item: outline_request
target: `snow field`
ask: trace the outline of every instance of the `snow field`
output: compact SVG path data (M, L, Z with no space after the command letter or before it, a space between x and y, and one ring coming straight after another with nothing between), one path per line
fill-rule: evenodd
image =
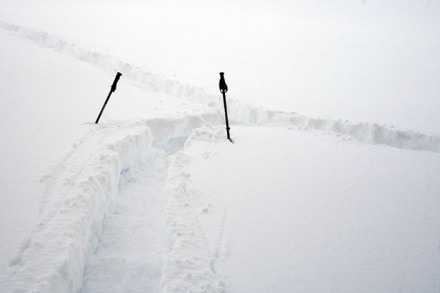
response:
M366 1L346 2L342 0L332 0L326 3L318 2L283 1L275 3L255 2L247 0L232 1L227 5L222 1L205 2L197 0L184 3L174 0L163 3L139 1L78 1L74 2L49 0L37 3L27 0L4 0L0 14L2 20L59 36L71 43L138 65L143 65L152 72L164 74L180 81L205 87L212 93L217 92L218 71L225 71L233 94L237 99L275 110L295 111L310 116L340 118L389 125L439 134L437 114L440 108L438 79L440 59L436 53L439 49L440 7L435 1L393 0L389 2Z
M114 71L104 71L89 63L82 62L40 46L26 40L18 38L8 31L0 30L0 38L2 42L2 64L8 69L0 73L1 106L0 111L3 118L0 124L1 140L0 148L3 155L0 159L1 181L0 187L3 198L0 219L3 224L0 245L0 275L3 279L9 262L17 253L23 239L32 231L39 216L39 207L45 192L46 182L55 168L60 165L67 154L72 152L72 145L79 145L85 135L97 126L92 126L108 92L115 75ZM206 107L161 93L149 91L122 77L119 83L117 91L113 94L99 123L115 121L131 120L138 118L147 119L161 118L165 125L167 118L176 119L193 115L204 117L211 115L214 111Z
M183 97L188 100L213 105L216 97L207 95L203 89L179 82L151 72L145 68L121 61L118 59L101 53L85 49L71 43L65 41L53 35L46 32L37 31L29 28L5 22L0 20L0 28L13 33L19 37L34 42L40 46L54 50L54 51L93 65L106 71L113 72L118 71L123 73L123 78L132 80L148 90L164 93L179 97Z
M170 167L169 186L173 192L168 197L167 222L172 241L172 248L167 260L181 287L176 284L172 288L191 289L195 292L203 292L201 285L208 281L213 289L219 283L226 292L437 292L440 288L439 218L440 158L437 153L401 150L384 146L370 147L335 136L312 131L307 132L279 127L235 126L234 133L235 145L223 140L221 127L196 130ZM184 278L187 273L194 277L195 271L206 277ZM179 263L183 259L187 260L186 266Z
M16 290L53 292L68 291L126 291L132 290L174 292L209 292L263 290L268 292L281 287L283 292L290 289L286 280L294 279L298 289L322 291L329 288L307 287L307 284L331 284L335 290L342 288L362 290L354 283L369 274L377 289L404 290L406 286L392 287L386 280L395 280L415 290L429 291L440 286L427 275L437 276L434 234L437 229L438 201L429 196L423 206L408 195L437 195L437 164L440 141L438 136L396 129L383 125L310 117L290 112L273 111L245 104L228 96L232 124L232 138L238 141L233 146L224 140L224 127L196 129L206 124L218 124L222 122L221 98L202 89L152 73L148 69L69 43L50 34L0 21L2 29L56 52L74 58L67 67L79 60L103 70L110 76L121 70L124 79L142 87L148 95L138 105L139 117L151 116L145 108L155 107L152 116L176 117L112 123L113 119L132 119L133 109L126 108L129 115L121 115L120 108L108 107L102 125L81 127L90 131L43 181L48 185L41 204L39 221L10 265L8 287ZM271 194L293 189L261 186L266 179L249 171L267 168L267 174L275 174L274 163L268 160L259 169L253 165L262 155L251 152L243 169L236 165L223 166L229 159L216 160L226 151L235 163L254 146L267 146L266 141L283 141L281 133L272 134L267 131L246 131L237 124L260 125L276 125L304 130L295 133L310 144L302 145L298 139L291 148L275 151L269 147L266 153L303 154L311 146L316 153L308 154L311 161L321 151L322 142L307 140L307 136L316 134L313 130L335 133L343 140L410 150L421 150L429 152L413 152L384 148L392 154L402 154L402 171L389 170L380 185L366 203L375 213L370 217L354 202L355 211L363 217L358 223L369 234L362 238L362 233L354 234L367 243L380 237L367 223L381 224L374 220L384 218L388 224L378 231L390 236L373 249L374 259L368 261L369 249L340 228L336 234L356 244L364 257L356 257L354 246L342 246L353 259L352 263L343 254L337 259L332 253L339 247L338 239L324 232L337 230L337 223L332 222L327 226L316 217L319 208L312 208L309 219L296 205L293 209L302 216L301 220L317 227L316 233L295 230L298 251L307 253L294 264L301 268L307 267L306 272L292 272L290 264L276 262L285 256L281 245L291 238L277 238L278 234L269 234L276 240L264 242L266 234L271 228L259 212L273 220L278 228L286 225L269 217L279 212L287 222L290 218L279 202L270 206L264 192L245 190L250 186L257 186ZM304 159L288 157L278 161L280 166L287 162L302 162L302 170L295 169L295 175L312 185L323 180L329 190L334 177L314 178ZM347 175L336 178L342 191L350 172L335 167L341 162L323 157L329 165L313 165L316 172L333 165L335 174ZM407 208L411 205L396 199L399 180L392 181L393 174L406 183L405 172L416 179L398 190L415 208L414 212ZM242 186L250 203L254 194L259 195L254 206L243 204L232 208L229 203L243 195L236 192ZM214 177L230 183L216 190L234 189L221 194L208 188ZM253 258L256 254L266 256L267 270L257 270ZM304 250L308 243L324 249L322 263L314 257L315 250ZM81 108L94 118L96 109L86 103L76 103ZM354 281L339 282L352 267L356 270ZM244 174L254 174L258 184L248 175L248 185L235 181ZM169 156L180 149L185 142L185 152L178 153L168 171ZM280 275L284 276L278 285L267 281L266 287L251 280L277 280ZM340 202L334 202L328 214L338 217ZM216 174L209 166L192 160L200 160L218 167L222 174ZM393 245L399 248L389 256L379 253ZM251 211L241 223L233 220L232 233L230 219L239 219L250 207ZM382 202L388 195L383 191L388 184L394 200ZM167 233L166 240L168 251L164 251L162 235L165 224ZM118 92L134 92L121 81ZM263 227L262 234L252 230L258 217L259 227ZM310 262L323 265L323 271L307 266ZM400 256L405 255L415 269L408 268ZM160 103L151 95L164 96L168 103ZM374 271L379 258L384 259L375 275L367 270ZM335 273L332 263L347 265ZM350 226L342 219L343 226L356 232L358 227ZM378 210L374 200L385 204L384 210ZM402 269L397 273L387 270L395 265ZM412 239L429 239L418 246ZM252 140L251 135L265 137L264 141ZM388 217L387 212L393 210L395 203L400 208ZM207 177L203 185L199 179L203 171ZM232 178L227 175L229 170L239 170ZM123 105L119 99L113 99L111 105ZM331 151L334 145L324 143L324 149ZM414 233L416 224L421 224L420 234ZM182 103L170 102L171 97L180 98ZM277 184L280 176L272 176L273 184ZM299 188L306 199L309 194L307 190ZM200 163L200 171L195 171L192 166ZM417 167L412 171L406 167L414 163ZM376 181L370 176L368 181L373 187ZM361 150L363 145L347 142ZM320 207L318 200L311 203L313 207ZM331 241L321 242L319 234ZM289 251L288 259L298 257ZM281 275L278 267L288 268ZM408 243L411 247L407 252L403 246ZM392 166L398 159L386 161ZM250 240L241 244L241 236ZM307 208L305 202L299 202L299 206ZM426 175L426 182L417 173ZM332 199L324 198L325 203L331 203ZM160 222L158 218L165 218L166 224ZM193 130L192 139L185 141ZM166 255L163 266L160 257ZM348 216L358 219L354 212ZM402 276L413 276L405 281ZM365 271L359 266L365 262ZM74 121L90 121L82 118ZM69 125L67 132L75 128ZM289 202L289 194L283 197ZM266 250L257 247L261 243ZM315 282L321 276L323 282ZM425 219L421 214L428 211ZM424 278L420 271L427 272ZM256 285L252 290L248 284Z
M353 122L348 120L313 117L303 115L292 112L274 111L246 104L232 97L227 99L230 110L230 119L238 123L253 124L283 124L287 126L292 125L306 129L321 130L339 134L363 143L374 144L382 144L404 149L421 150L440 152L440 137L415 131L394 129L394 127L372 123ZM110 72L118 71L122 72L124 77L148 90L169 95L215 109L221 116L222 106L219 95L212 94L201 88L170 79L165 76L155 74L142 67L137 66L121 61L116 58L78 47L45 32L36 31L29 28L0 21L0 28L14 33L20 37L34 42L39 45L88 63Z

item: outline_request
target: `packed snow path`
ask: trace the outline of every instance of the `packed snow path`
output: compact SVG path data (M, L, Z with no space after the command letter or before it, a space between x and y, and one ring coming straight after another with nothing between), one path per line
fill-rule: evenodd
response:
M102 233L98 238L98 245L95 250L88 258L85 264L82 292L158 292L160 287L160 280L162 268L162 259L166 252L165 237L165 185L171 155L182 148L192 129L208 123L206 119L215 120L215 116L207 115L204 120L199 117L191 117L173 121L173 120L160 119L144 122L152 132L153 141L145 162L141 164L136 164L128 169L122 171L117 194L114 200L114 209L103 222Z
M43 199L40 218L36 227L24 242L18 254L10 263L10 277L5 281L11 290L51 292L75 292L81 289L100 290L104 288L120 288L123 292L133 287L132 279L139 279L138 289L158 288L158 279L161 263L154 263L163 253L163 239L158 234L161 229L164 209L162 191L163 182L166 177L167 156L179 149L193 129L216 120L216 114L208 114L178 119L162 119L104 124L99 126L85 137L46 179L48 187ZM148 275L146 279L136 278L141 270ZM107 262L109 255L117 258ZM143 209L147 200L149 205L147 210ZM135 181L141 177L140 183ZM98 284L97 280L104 282Z
M86 261L85 265L83 285L83 292L158 292L162 263L162 258L165 252L165 241L163 232L166 228L163 221L164 215L165 197L163 191L164 184L166 179L167 159L163 154L153 158L148 163L123 173L119 185L119 191L116 197L114 210L103 223L102 234L99 238L99 245Z

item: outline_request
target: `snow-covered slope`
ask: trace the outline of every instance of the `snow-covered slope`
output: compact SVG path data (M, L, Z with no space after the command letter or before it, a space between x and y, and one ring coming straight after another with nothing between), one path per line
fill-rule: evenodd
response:
M376 144L384 144L400 148L440 152L440 136L424 134L420 132L397 130L392 126L380 125L376 123L357 123L346 120L336 120L329 118L309 117L292 112L274 111L246 104L233 98L230 102L232 109L231 118L240 123L278 123L334 132L344 135L362 142ZM18 36L32 41L47 48L74 58L94 65L107 71L114 71L115 68L124 73L127 78L150 91L166 94L213 108L220 112L221 106L216 95L210 94L200 87L193 86L152 73L143 68L121 61L113 57L105 55L76 46L47 33L38 31L0 21L0 28L13 32Z
M174 52L167 63L163 58L170 44L147 42L158 46L144 54L144 40L138 39L128 46L126 42L116 49L118 41L133 39L126 27L139 25L142 8L133 17L133 21L107 35L98 21L138 8L128 5L128 10L115 10L115 4L91 3L94 8L104 8L109 14L90 20L97 13L81 14L86 4L80 1L71 7L45 0L33 15L17 10L23 1L8 1L0 13L1 64L8 69L0 73L1 108L1 177L0 291L85 292L184 292L190 288L197 292L289 291L360 290L359 284L376 291L438 291L438 214L440 138L435 135L373 123L310 116L288 111L278 111L245 103L250 100L235 82L240 75L242 82L255 85L259 81L244 78L244 71L229 80L231 89L228 97L234 146L223 139L221 97L214 92L217 76L204 76L202 80L214 80L213 87L200 88L197 76L204 68L192 58L176 58ZM407 83L411 93L425 93L427 102L439 89L430 82L436 75L436 58L431 65L412 68L432 73L425 83ZM93 123L117 71L124 74L98 126ZM55 11L65 11L69 7L72 18L53 26ZM316 44L294 49L318 56ZM275 88L279 71L275 70L264 86ZM175 60L180 60L176 77L168 68ZM399 116L408 114L385 106L384 112ZM438 45L423 33L423 49L428 44ZM183 68L195 69L181 80ZM435 133L437 127L433 121L431 127L420 127ZM416 25L419 30L432 20L427 20ZM65 25L87 19L77 27ZM420 123L401 123L415 129ZM415 119L420 122L422 113L414 111ZM433 112L438 105L425 103ZM409 80L409 76L398 75L398 80ZM260 92L253 104L262 102ZM163 61L163 70L153 71ZM88 33L79 28L90 25ZM163 7L153 10L161 15ZM248 60L260 55L250 54ZM262 104L271 106L270 99Z
M2 118L0 126L1 140L0 148L2 155L0 159L0 191L3 196L0 217L2 228L0 235L0 271L2 275L23 239L31 230L38 218L41 198L46 191L46 183L57 166L64 168L63 160L84 138L89 133L98 127L93 124L109 90L116 70L104 71L91 65L62 55L19 39L0 29L0 36L2 45L1 64L9 70L0 71L0 83L1 101L0 114ZM198 104L180 100L167 94L149 91L131 83L123 76L118 84L118 88L111 98L101 119L101 123L117 120L160 117L177 119L192 114L214 112Z
M165 260L162 282L165 292L203 291L200 288L225 288L229 292L437 292L440 288L440 257L438 232L440 228L440 157L436 153L407 151L386 147L372 147L316 132L274 127L248 127L234 127L235 145L225 141L222 128L204 128L195 131L182 152L177 155L169 171L167 217L170 251Z

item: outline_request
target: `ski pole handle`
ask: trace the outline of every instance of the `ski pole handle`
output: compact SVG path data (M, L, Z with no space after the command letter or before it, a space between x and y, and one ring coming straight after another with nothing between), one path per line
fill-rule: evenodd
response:
M121 75L123 74L119 72L117 72L115 79L111 87L111 92L114 92L116 90L117 84L119 80Z

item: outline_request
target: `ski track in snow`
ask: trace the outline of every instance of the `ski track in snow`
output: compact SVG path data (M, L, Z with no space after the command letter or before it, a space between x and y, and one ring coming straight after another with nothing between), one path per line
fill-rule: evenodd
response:
M178 149L194 128L200 127L215 120L216 114L212 113L205 116L196 116L179 119L159 119L118 123L102 124L83 139L46 180L48 187L42 202L39 220L35 228L24 242L16 257L10 262L8 284L9 288L19 291L52 292L78 292L85 284L85 290L102 289L93 287L90 282L103 279L112 290L119 291L117 286L129 285L133 288L132 280L137 278L136 273L143 272L149 276L147 279L139 278L139 289L149 288L158 279L160 268L157 264L150 264L144 250L150 247L160 247L160 238L154 243L124 247L124 243L138 243L147 240L151 242L155 235L149 235L145 225L161 222L157 218L163 216L163 206L159 203L148 207L156 210L142 210L142 206L146 203L162 197L161 192L166 173L167 157ZM130 266L130 260L118 259L117 253L129 248L136 268L124 273L125 266ZM157 175L144 182L147 186L134 186L133 180L152 173ZM142 229L138 232L130 233L129 229ZM109 255L113 256L116 251L116 257L108 262ZM127 228L126 232L120 232L117 228ZM129 217L135 213L140 217ZM121 277L128 283L120 282ZM149 283L144 281L149 279L153 280Z
M136 292L157 292L161 268L162 255L164 254L163 233L164 229L163 218L164 197L162 192L166 177L167 161L163 153L159 153L154 156L145 164L136 168L132 168L121 174L121 179L119 183L119 192L115 199L115 208L103 224L102 234L99 238L99 245L86 261L84 275L83 292L125 292L129 289Z
M200 202L197 197L199 191L192 189L191 178L187 171L192 159L189 152L177 152L169 168L166 189L167 202L165 215L167 227L167 245L169 250L164 259L161 280L161 292L226 292L226 285L221 276L216 272L215 261L220 257L219 253L223 242L224 226L227 214L227 207L220 211L221 221L214 226L219 227L217 231L206 230L199 217L207 212L210 208L200 206ZM199 143L205 141L224 141L223 129L214 133L203 127L193 131L190 139L186 142L185 147L194 144L203 145ZM212 154L202 148L199 151L207 158ZM217 210L221 205L209 207ZM210 242L214 233L215 242Z
M35 228L24 242L16 257L10 261L9 285L16 290L42 292L121 292L128 288L151 292L225 292L225 284L215 270L215 261L222 248L222 237L227 216L227 207L223 207L223 214L216 243L208 243L196 213L190 189L190 177L184 171L190 159L188 155L178 152L192 132L192 139L186 143L196 143L201 140L223 139L220 133L214 136L197 128L207 125L221 123L221 105L217 103L219 97L208 93L202 89L154 74L144 68L123 62L115 58L84 49L59 39L51 34L0 21L0 28L44 47L94 65L106 71L120 71L127 78L148 89L173 95L188 100L212 107L212 113L178 119L155 119L101 124L88 134L45 179L48 186L40 207L40 218ZM404 149L440 152L440 137L412 131L397 130L383 125L310 117L291 112L273 111L244 104L237 100L229 99L229 107L233 123L256 124L275 124L307 130L317 130L334 133L344 139L370 144L379 144ZM161 232L166 229L166 239L161 239ZM176 153L170 164L170 155ZM163 251L163 242L169 251Z

